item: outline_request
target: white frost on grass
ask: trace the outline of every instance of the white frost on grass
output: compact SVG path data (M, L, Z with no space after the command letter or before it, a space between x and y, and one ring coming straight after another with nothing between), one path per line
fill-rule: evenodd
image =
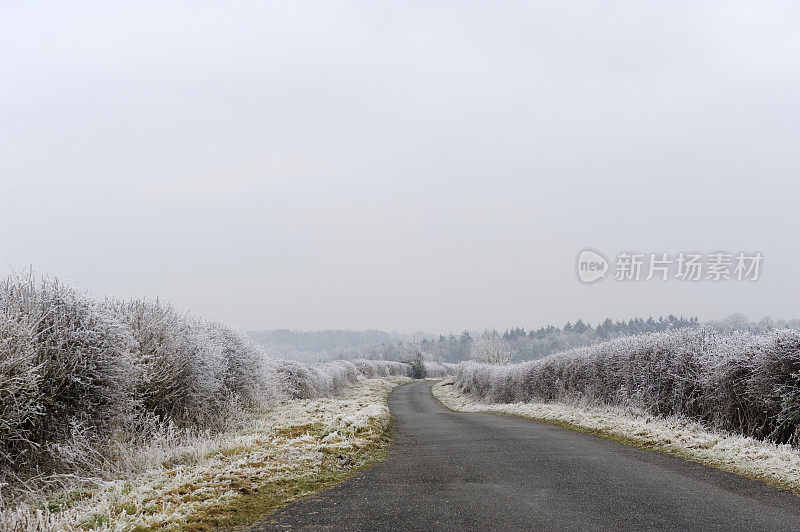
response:
M121 478L103 484L99 489L84 493L84 498L67 494L50 500L49 506L53 507L63 501L64 509L56 511L24 505L0 512L0 530L38 531L43 530L130 530L140 527L178 527L193 515L210 507L219 505L266 483L284 479L300 479L313 473L331 451L347 451L368 445L384 434L391 419L386 399L392 388L410 380L402 376L381 379L364 379L335 397L285 401L274 408L255 415L239 430L205 439L201 438L176 446L160 465L134 478ZM349 462L342 463L342 470L357 466Z
M711 431L699 423L676 417L662 419L632 408L606 407L579 404L522 402L508 404L483 402L457 390L451 378L433 385L432 392L441 403L451 410L465 412L481 412L513 415L538 421L568 426L636 446L671 454L722 470L761 480L800 495L800 450L789 445L779 445L746 437Z

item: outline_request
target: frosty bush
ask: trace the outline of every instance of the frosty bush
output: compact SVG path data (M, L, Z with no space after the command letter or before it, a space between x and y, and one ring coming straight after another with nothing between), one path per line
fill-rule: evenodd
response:
M127 460L131 450L167 433L174 434L176 430L215 432L226 428L247 409L285 399L318 397L338 392L362 376L410 375L410 366L396 362L360 360L310 364L273 360L244 333L230 326L181 313L160 301L134 300L130 301L94 300L54 280L38 280L31 276L8 278L0 284L0 506L11 490L35 489L58 483L68 484L83 476L102 476Z
M682 330L628 337L552 355L543 359L509 366L500 366L470 362L461 364L455 370L457 386L463 391L497 402L538 401L584 401L602 404L637 407L659 416L679 415L703 422L715 428L780 443L800 444L800 331L786 329L764 334L739 333L725 335L706 329Z
M435 362L431 362L427 361L424 362L426 377L438 378L447 377L450 373L445 365Z
M293 399L309 399L337 393L346 387L356 382L360 375L367 378L397 376L410 376L410 368L408 364L386 361L357 359L352 361L341 360L316 364L307 364L286 360L271 361L272 366L279 377L282 393L286 396Z
M400 357L401 361L409 365L411 369L409 377L416 379L424 379L427 375L427 371L425 359L427 358L418 341L414 340L409 342L404 342L400 351Z
M129 330L110 312L97 303L56 281L42 280L38 285L32 277L20 279L7 279L0 286L0 433L0 471L22 477L54 476L71 473L76 469L91 469L99 466L98 458L92 449L111 439L123 437L124 429L131 425L136 404L133 398L134 358L131 352L133 341Z
M508 345L500 336L496 331L485 330L481 335L474 339L470 347L470 358L474 361L482 363L505 365L510 363L514 356L514 353Z

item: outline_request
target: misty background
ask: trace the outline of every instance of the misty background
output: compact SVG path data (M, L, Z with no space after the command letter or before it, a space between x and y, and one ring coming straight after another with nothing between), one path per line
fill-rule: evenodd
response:
M0 5L0 274L26 269L63 278L95 295L161 297L178 307L252 331L338 329L377 330L366 344L379 347L427 330L431 339L487 328L536 330L581 319L595 327L604 320L675 316L710 321L738 312L758 324L763 316L788 319L800 316L799 234L800 44L796 27L800 6L790 2L570 3L512 2L27 2L9 2ZM575 255L586 246L605 252L760 251L765 257L758 282L602 282L587 287L575 279ZM361 342L357 336L329 339L324 356L336 356L337 346Z

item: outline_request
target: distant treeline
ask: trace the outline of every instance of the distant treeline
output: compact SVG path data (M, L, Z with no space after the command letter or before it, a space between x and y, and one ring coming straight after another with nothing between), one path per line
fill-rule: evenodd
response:
M503 331L500 335L509 345L515 353L515 360L521 361L537 359L553 353L577 347L590 345L596 342L634 334L664 331L696 326L699 322L697 317L686 318L670 315L665 318L634 318L627 321L607 319L595 326L578 319L575 323L568 322L561 328L551 325L526 331L523 326ZM469 359L469 348L473 337L466 331L458 335L440 336L435 339L424 339L421 343L425 349L443 362L457 362Z
M265 347L272 356L309 362L318 362L334 359L353 358L355 353L371 351L385 345L392 346L399 344L404 337L397 334L378 330L355 331L347 330L298 331L286 329L254 331L247 333L255 342ZM380 358L386 360L397 360L397 356Z
M559 327L553 325L527 330L522 326L498 332L515 352L514 361L534 360L553 353L634 334L662 332L700 325L697 317L678 317L671 314L665 317L641 317L624 320L607 319L595 325L579 319ZM412 336L376 330L360 331L335 330L313 331L282 330L250 332L251 337L266 348L273 356L308 361L320 361L334 359L368 358L387 360L398 360L402 342L410 340ZM459 334L439 335L417 334L420 345L434 360L450 363L468 360L475 332L465 331ZM800 329L800 320L775 320L766 317L758 321L750 321L745 315L735 314L721 320L705 322L704 325L722 333L737 331L761 333L784 328Z
M699 326L700 322L697 317L677 317L671 314L665 317L641 317L628 320L613 320L608 318L594 326L579 319L575 323L569 322L560 328L553 325L527 331L521 327L506 330L499 334L515 352L514 361L535 360L551 354L608 340L636 334L662 332ZM724 319L706 322L703 324L721 333L742 332L762 333L785 328L800 329L800 320L775 320L768 318L755 322L740 314L734 314ZM436 338L426 338L421 341L422 347L440 361L453 363L470 359L469 350L473 337L467 330L459 335L440 336Z

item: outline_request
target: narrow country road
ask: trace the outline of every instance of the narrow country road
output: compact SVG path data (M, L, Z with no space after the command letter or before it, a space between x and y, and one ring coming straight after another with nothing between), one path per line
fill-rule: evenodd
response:
M396 440L387 460L335 487L282 509L252 530L313 529L352 530L603 530L615 529L746 530L800 530L800 498L764 484L657 453L643 451L573 431L518 418L489 414L450 412L430 394L431 381L420 381L394 389L389 402L395 418Z

